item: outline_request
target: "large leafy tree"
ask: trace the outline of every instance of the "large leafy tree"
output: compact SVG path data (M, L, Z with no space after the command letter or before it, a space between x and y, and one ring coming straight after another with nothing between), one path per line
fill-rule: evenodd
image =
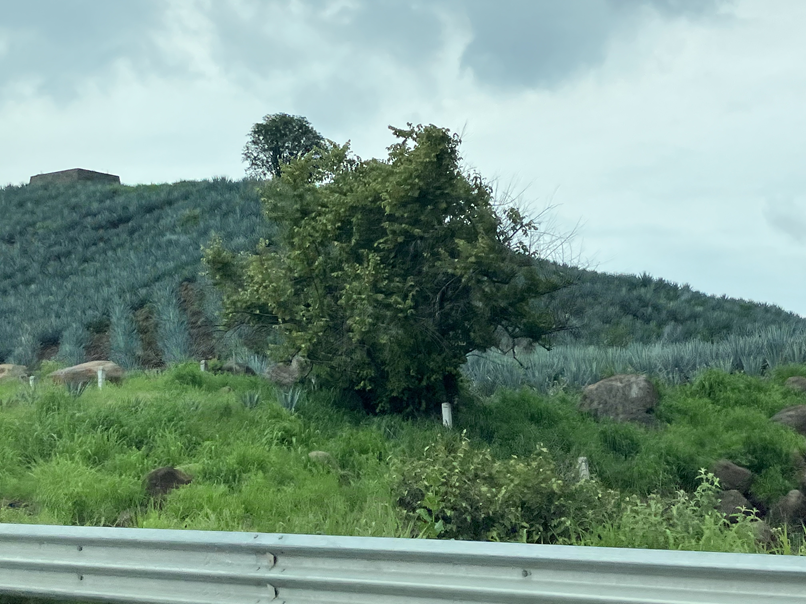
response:
M247 176L261 179L280 176L283 167L293 160L319 148L327 147L328 143L319 132L315 130L306 118L282 113L277 113L264 116L263 121L254 125L250 132L248 141L243 150L243 160L248 163Z
M287 165L280 177L265 184L262 194L265 216L279 226L275 242L261 241L256 254L235 256L216 237L203 256L214 283L223 290L225 317L271 327L281 336L268 352L278 361L300 354L312 362L317 379L338 390L359 392L367 409L378 411L432 411L458 395L460 368L469 352L525 340L549 347L548 335L564 328L551 312L537 309L534 300L569 283L545 275L536 256L522 240L537 227L512 206L499 216L490 187L476 174L463 172L458 153L459 138L436 126L410 126L406 129L391 128L399 141L389 148L388 160L361 160L350 155L348 146L335 146L317 156L310 154Z

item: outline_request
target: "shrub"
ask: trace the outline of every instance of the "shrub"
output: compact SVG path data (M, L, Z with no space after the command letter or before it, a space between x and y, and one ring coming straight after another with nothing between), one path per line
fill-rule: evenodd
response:
M575 535L583 527L595 524L611 514L617 500L616 493L603 491L595 482L585 481L575 484L568 484L558 478L555 466L545 448L537 447L535 453L526 458L512 457L507 460L495 460L488 449L473 449L464 434L459 438L452 435L441 435L425 449L423 458L402 463L396 470L398 493L398 504L417 528L419 536L453 539L534 542L552 542Z
M204 381L203 376L198 364L194 362L186 362L173 367L167 378L170 382L195 388L202 388Z
M693 495L680 490L673 497L664 497L654 494L645 499L634 496L628 497L621 502L617 518L603 523L597 526L590 524L587 532L574 539L562 540L565 544L629 548L670 549L696 551L718 551L754 553L758 551L753 523L757 519L755 515L749 517L738 515L734 524L729 523L720 512L715 509L718 489L714 475L700 470L698 477L699 485Z

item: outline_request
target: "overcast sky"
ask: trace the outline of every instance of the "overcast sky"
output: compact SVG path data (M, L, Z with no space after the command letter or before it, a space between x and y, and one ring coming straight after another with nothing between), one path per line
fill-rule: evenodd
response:
M363 158L384 156L393 139L386 126L429 122L462 133L465 162L501 188L519 192L534 215L551 205L544 227L556 236L576 232L564 250L565 258L605 273L647 273L709 293L775 304L806 317L806 34L806 3L801 0L403 0L285 1L253 0L29 0L0 2L0 185L27 183L30 175L77 167L118 174L125 185L244 175L241 153L251 126L267 114L282 112L304 116L326 137L341 143L350 140L354 152Z

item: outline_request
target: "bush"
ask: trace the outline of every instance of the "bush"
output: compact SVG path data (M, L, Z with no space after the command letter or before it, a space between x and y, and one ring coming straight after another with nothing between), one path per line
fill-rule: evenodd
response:
M174 366L169 373L167 380L180 385L196 388L202 388L204 382L203 375L198 364L194 362L186 362Z
M537 542L553 542L573 535L610 517L616 508L617 494L612 491L604 492L597 483L591 481L569 484L559 479L554 464L545 448L537 447L535 453L526 458L494 459L488 449L472 449L464 433L460 438L450 435L441 435L425 449L423 458L402 463L395 471L399 495L398 504L413 523L419 536L450 539Z
M563 540L565 544L608 547L686 550L691 551L714 551L754 553L758 551L753 523L758 518L754 515L749 517L739 515L733 525L716 508L718 488L714 476L701 469L697 478L700 484L692 495L680 490L672 497L662 497L654 493L646 499L631 496L622 501L616 521L608 521L598 526L590 525L588 532L575 539Z

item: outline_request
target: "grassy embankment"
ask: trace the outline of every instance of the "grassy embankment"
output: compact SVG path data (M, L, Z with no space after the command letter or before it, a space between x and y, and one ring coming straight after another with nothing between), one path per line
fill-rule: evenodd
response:
M792 452L806 453L804 438L768 419L781 408L806 402L806 396L782 385L789 375L806 375L806 366L781 367L767 379L708 370L687 386L658 385L662 399L657 415L665 426L657 431L589 419L576 411L579 389L561 389L544 396L529 390L500 391L491 397L468 397L456 411L456 430L449 433L435 419L405 420L395 417L367 417L324 392L308 392L293 413L280 404L274 387L259 378L201 373L197 364L176 365L163 373L133 371L121 385L90 386L77 396L42 379L57 366L45 363L35 390L18 382L0 384L0 522L112 525L126 512L136 527L407 537L471 538L609 546L745 552L805 553L802 536L778 530L773 546L758 545L747 520L728 525L713 509L715 488L698 477L698 470L725 456L755 471L754 495L769 504L799 484ZM195 478L191 484L172 491L161 506L148 499L142 480L148 471L168 464L184 469ZM588 456L596 481L576 482L573 468L577 455ZM337 466L314 462L306 455L314 449L331 453Z

